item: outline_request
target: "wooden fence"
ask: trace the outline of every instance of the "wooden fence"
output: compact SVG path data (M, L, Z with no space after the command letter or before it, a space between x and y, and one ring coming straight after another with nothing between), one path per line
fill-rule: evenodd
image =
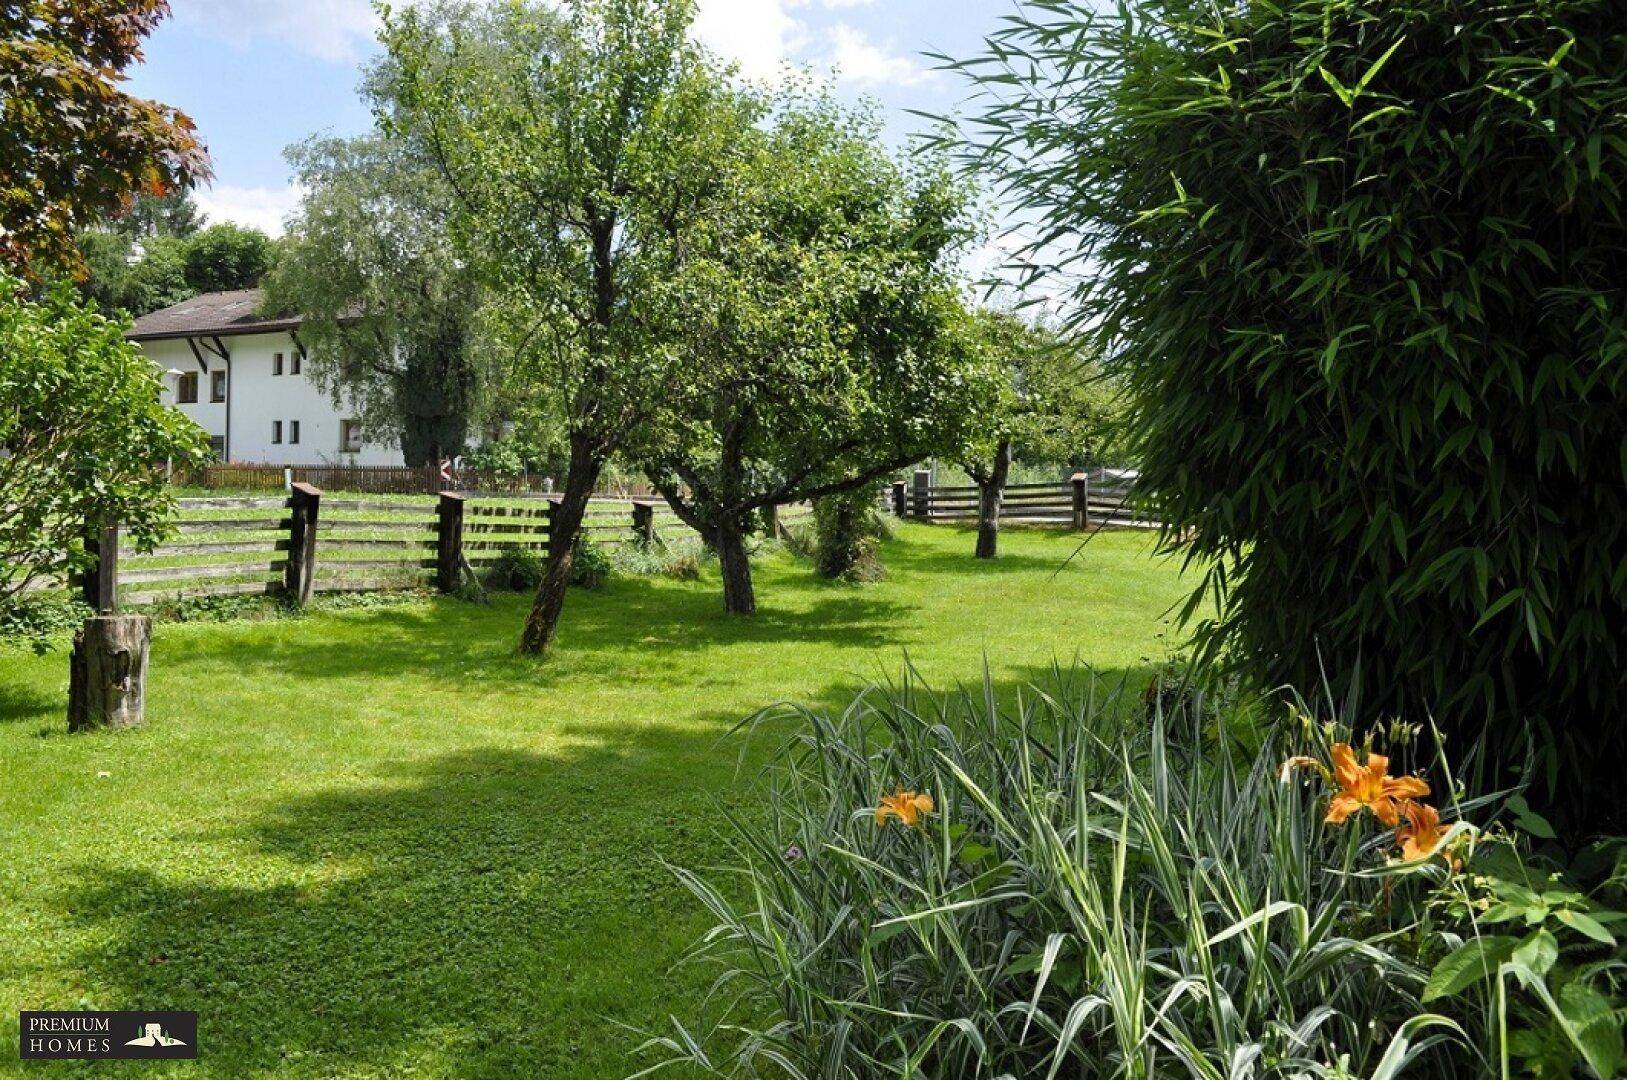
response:
M1067 481L1008 485L1004 489L1000 521L1009 523L1057 525L1082 530L1107 526L1153 528L1157 524L1141 514L1134 503L1129 485L1098 472L1080 472ZM932 485L930 471L918 469L910 482L896 480L882 496L897 517L930 522L974 522L979 518L980 493L976 485L952 486Z
M101 528L90 539L98 565L79 582L85 601L101 612L162 601L214 596L280 594L302 604L315 594L429 587L451 592L460 585L463 560L477 568L517 549L547 553L554 499L442 493L437 502L327 497L315 486L298 482L287 497L182 498L173 536L148 553L121 552L121 529ZM583 527L583 541L608 546L656 543L694 535L663 502L606 497L592 499Z
M237 464L214 464L176 477L176 483L213 490L283 491L292 483L304 483L323 490L376 494L436 494L450 487L496 493L545 493L552 490L552 480L546 476L529 474L514 475L466 469L447 475L434 465L416 467L400 466Z

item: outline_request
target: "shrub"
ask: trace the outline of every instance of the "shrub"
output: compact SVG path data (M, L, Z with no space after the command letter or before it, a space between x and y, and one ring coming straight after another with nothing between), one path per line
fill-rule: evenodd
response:
M704 545L697 540L672 543L661 541L648 545L632 543L622 544L610 550L611 565L615 572L633 575L656 575L670 577L676 580L691 581L699 579L705 552Z
M582 589L596 590L602 587L610 577L614 568L604 546L590 542L582 541L577 544L571 564L571 585Z
M491 563L487 575L486 584L492 588L510 591L534 591L544 578L545 562L541 554L534 550L515 548L506 548Z
M815 564L820 575L833 579L859 582L878 581L886 575L879 558L879 543L892 533L876 509L873 492L865 487L851 491L823 497L815 502L813 517L816 537Z
M838 717L791 709L800 730L766 775L765 788L728 813L735 849L726 881L676 871L715 920L697 954L721 968L711 1009L728 1020L651 1038L642 1049L719 1074L1142 1077L1165 1076L1394 1076L1408 1066L1435 1077L1482 1077L1501 1055L1495 1014L1441 998L1426 1007L1431 977L1472 931L1435 913L1443 891L1478 879L1450 873L1447 857L1467 856L1476 832L1459 823L1434 840L1412 836L1422 859L1400 863L1397 836L1365 808L1339 826L1327 823L1323 785L1279 774L1284 761L1324 770L1333 726L1302 721L1261 727L1228 700L1193 700L1180 716L1142 720L1136 692L1080 672L1061 672L1008 707L996 687L937 698L913 683L867 690Z
M66 592L58 591L44 591L0 599L0 644L19 645L44 653L66 642L93 612L90 607Z
M1210 657L1229 649L1268 684L1315 684L1326 660L1374 716L1430 710L1463 743L1491 723L1517 742L1530 722L1552 726L1565 747L1570 790L1618 806L1627 704L1619 627L1627 624L1627 493L1620 447L1627 376L1627 79L1627 41L1617 0L1412 0L1398 5L1317 0L1198 7L1183 0L1135 0L1107 14L1068 1L1027 6L965 69L988 81L979 158L1038 220L1033 235L1080 238L1062 262L1031 252L1057 275L1079 266L1074 317L1130 388L1141 492L1155 504L1169 542L1212 567L1196 598L1219 592L1222 613L1199 629Z

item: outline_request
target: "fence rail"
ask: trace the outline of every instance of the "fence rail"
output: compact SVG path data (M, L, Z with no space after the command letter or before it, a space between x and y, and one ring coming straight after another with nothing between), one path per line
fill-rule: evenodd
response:
M1001 492L1001 522L1064 525L1080 530L1108 527L1156 528L1158 523L1147 516L1137 504L1131 486L1098 471L1077 473L1067 481L1007 485ZM979 520L983 493L977 485L933 485L928 470L917 470L910 481L897 480L880 496L897 517L930 522L973 522Z
M87 544L97 555L97 566L75 584L87 602L100 611L115 611L122 602L132 605L217 596L282 594L301 604L314 593L432 587L451 592L461 584L463 565L486 565L511 549L547 553L557 496L540 499L528 494L500 495L441 492L438 502L325 497L316 486L298 481L286 497L210 497L181 499L172 537L146 553L121 549L122 531L117 525L93 530ZM582 525L582 542L611 546L627 543L664 543L682 534L695 534L657 500L595 496Z

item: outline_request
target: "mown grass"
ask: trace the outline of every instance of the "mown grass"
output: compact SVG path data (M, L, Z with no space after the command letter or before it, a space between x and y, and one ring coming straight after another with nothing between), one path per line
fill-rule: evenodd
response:
M1044 532L1011 532L998 563L976 563L966 531L910 525L885 550L889 580L863 588L823 583L782 552L759 565L760 615L748 621L723 616L712 570L700 582L628 577L570 599L557 653L541 665L513 654L525 600L505 595L486 607L437 598L258 622L159 625L153 647L147 726L131 733L70 736L62 732L67 658L0 649L0 1071L16 1067L16 1013L23 1008L196 1008L203 1054L197 1063L137 1066L144 1075L412 1075L606 1077L630 1072L628 1026L663 1027L666 1013L688 1013L706 985L703 972L674 965L709 920L659 863L703 866L721 855L714 801L751 815L736 781L741 742L725 733L748 712L780 699L833 704L867 678L895 676L906 654L937 685L980 679L985 655L995 678L1010 687L1076 655L1106 671L1135 675L1165 656L1165 613L1181 591L1173 563L1152 559L1143 534L1102 534L1066 566L1077 538ZM747 769L771 748L772 731L746 753Z

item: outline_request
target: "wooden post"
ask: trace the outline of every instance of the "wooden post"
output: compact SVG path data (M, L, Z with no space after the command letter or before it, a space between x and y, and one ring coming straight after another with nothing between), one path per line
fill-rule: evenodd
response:
M654 544L656 537L654 518L655 503L649 500L636 499L632 501L632 524L635 543L641 547L648 547Z
M109 727L120 728L136 726L143 720L145 675L149 656L151 619L143 615L100 614L89 618L76 636L70 658L68 725L70 732Z
M1088 478L1086 472L1080 471L1071 476L1072 494L1073 528L1078 531L1082 531L1088 528Z
M560 498L550 497L544 501L545 514L544 521L547 526L546 542L547 546L542 553L545 559L551 559L554 553L556 522L560 504Z
M452 492L444 491L439 494L437 513L437 569L438 587L442 593L455 593L460 585L461 575L465 496Z
M86 550L97 560L81 577L82 600L97 614L110 614L118 611L117 584L118 542L118 523L105 523L89 528L86 539Z
M321 490L307 483L294 483L291 492L290 540L285 569L285 592L296 606L303 606L310 600L313 590L316 559L317 531Z
M930 470L916 470L913 475L913 497L912 516L926 521L930 516L929 494L931 475Z
M892 481L891 492L892 511L898 518L904 518L907 514L907 486L905 480Z

